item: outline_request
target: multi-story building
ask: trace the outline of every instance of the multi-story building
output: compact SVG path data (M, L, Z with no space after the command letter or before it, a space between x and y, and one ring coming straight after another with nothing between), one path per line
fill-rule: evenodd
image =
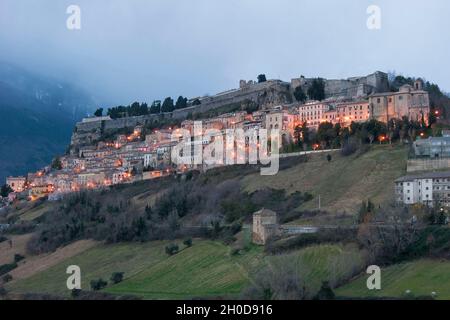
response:
M406 116L409 120L419 122L424 121L427 125L430 109L429 93L423 90L423 81L419 79L414 84L414 86L408 85L402 86L398 92L379 93L373 94L369 96L369 102L371 118L385 123L394 118L401 119Z
M274 129L279 130L282 138L283 144L287 144L287 143L291 142L294 136L295 127L301 124L300 116L298 113L285 110L274 110L266 114L265 119L265 127L269 132Z
M450 158L450 132L443 130L443 137L430 137L427 139L422 139L419 137L414 143L414 149L416 157L433 158Z
M336 118L330 122L339 123L343 126L348 127L353 122L367 122L370 118L370 109L368 101L357 101L353 102L338 103L336 107Z
M450 171L443 172L430 172L421 174L404 176L395 181L395 190L397 201L404 204L409 205L420 203L431 207L435 205L450 206Z
M25 177L20 176L18 177L8 177L6 180L6 184L9 185L14 192L21 192L25 190L25 188L27 180Z
M317 128L320 124L320 123L325 121L325 117L329 111L333 109L332 106L333 101L324 101L320 102L316 101L312 101L300 106L298 109L299 113L299 119L302 123L306 123L308 127L312 127Z

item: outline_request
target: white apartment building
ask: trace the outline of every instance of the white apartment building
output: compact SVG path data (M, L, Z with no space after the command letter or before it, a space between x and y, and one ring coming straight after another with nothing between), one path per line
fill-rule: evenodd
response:
M399 178L395 182L395 189L397 201L404 204L409 205L420 203L430 206L434 206L436 204L443 206L450 206L450 171L446 171L444 172L432 172L414 175L410 175Z

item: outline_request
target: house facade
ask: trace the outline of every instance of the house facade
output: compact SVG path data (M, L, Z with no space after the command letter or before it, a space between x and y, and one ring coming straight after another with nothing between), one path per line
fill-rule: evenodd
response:
M371 118L386 123L391 119L395 118L399 119L406 117L410 120L419 122L423 121L428 125L430 108L430 101L428 92L423 90L423 81L419 79L414 84L414 86L408 85L402 86L398 92L379 93L369 96L369 101Z
M407 205L422 204L432 207L436 205L450 207L450 171L443 172L430 172L421 174L404 176L395 181L395 191L397 202Z

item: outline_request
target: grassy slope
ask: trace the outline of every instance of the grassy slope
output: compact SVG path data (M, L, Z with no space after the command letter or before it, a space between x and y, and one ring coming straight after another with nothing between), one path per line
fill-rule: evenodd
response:
M406 290L410 290L415 296L430 296L432 292L437 292L437 299L450 299L450 262L426 259L419 260L395 265L382 269L381 280L382 289L378 291L377 290L371 291L367 289L366 284L367 276L364 275L345 285L336 291L337 295L352 297L402 297Z
M45 292L65 295L69 293L66 287L66 280L68 276L65 269L70 265L76 265L80 266L82 275L82 289L89 289L90 280L102 277L107 281L112 273L118 271L125 272L125 276L129 277L141 271L147 267L165 258L164 247L164 242L153 242L144 244L135 244L100 245L75 256L65 260L57 265L24 280L18 281L7 286L15 292Z
M345 158L336 152L329 164L324 155L311 155L309 161L280 172L273 176L262 176L258 174L249 175L243 179L245 190L251 192L266 187L270 187L278 189L285 189L291 191L309 192L314 195L314 199L304 205L303 209L317 208L317 199L320 194L322 209L330 211L341 211L353 212L360 207L361 201L370 198L377 204L381 204L392 199L394 186L393 181L404 174L406 170L406 149L402 147L380 146L375 146L368 152L359 156L353 155Z
M174 256L167 256L164 251L167 242L154 242L143 244L100 245L81 253L29 278L9 284L7 288L15 292L44 292L65 295L70 294L65 286L67 276L65 272L68 265L77 265L81 267L83 289L89 289L89 281L101 277L108 281L112 272L119 271L125 272L125 278L122 283L108 286L104 291L119 294L131 294L150 299L178 299L200 297L229 296L238 296L242 289L250 283L250 275L254 275L257 269L267 263L274 265L281 263L286 259L296 261L301 277L315 292L323 280L331 280L337 276L341 276L362 257L356 248L337 245L315 246L280 256L264 256L261 247L251 246L249 250L237 256L231 256L229 247L215 241L194 241L194 246L184 249Z
M125 281L106 290L111 293L132 294L148 298L178 298L201 297L238 294L248 282L248 272L253 260L261 252L260 248L253 247L250 251L241 256L231 257L229 253L229 248L221 243L209 241L204 241L196 243L191 247L154 265Z
M319 245L313 246L287 254L279 256L272 256L269 260L272 265L276 266L285 263L295 263L299 271L300 279L303 279L308 288L313 294L319 290L323 281L328 281L332 284L343 279L349 279L352 275L352 270L360 270L364 264L363 252L359 251L355 245L349 245L345 246L341 245Z
M254 275L252 270L266 262L277 263L278 257L264 257L260 248L254 248L241 256L233 257L229 255L229 247L210 241L194 241L194 246L183 251L172 257L165 255L164 248L167 242L155 242L144 244L101 245L70 258L59 264L24 280L18 281L8 286L18 292L43 292L67 294L65 283L67 277L65 270L68 265L75 264L81 266L83 281L83 289L89 289L90 280L102 277L108 281L112 272L119 271L125 272L124 283L106 288L107 292L137 294L147 298L187 298L191 297L236 294L249 282L248 274ZM242 176L243 185L248 192L264 187L284 188L294 191L309 192L322 197L322 206L329 210L338 209L353 210L359 207L361 201L370 197L375 203L382 203L392 198L393 180L404 173L405 167L406 149L398 147L375 146L372 150L360 156L343 157L336 153L330 164L322 156L311 156L309 161L279 172L277 176L265 177L248 172ZM302 276L316 288L322 280L332 280L346 273L345 269L357 268L361 255L355 250L336 245L307 248L284 256L301 260ZM130 197L144 206L148 199L147 189L143 192L142 185L137 184L124 189ZM23 214L22 219L33 218L36 213L41 213L46 204ZM317 200L305 204L305 208L312 208ZM234 178L235 169L230 168Z

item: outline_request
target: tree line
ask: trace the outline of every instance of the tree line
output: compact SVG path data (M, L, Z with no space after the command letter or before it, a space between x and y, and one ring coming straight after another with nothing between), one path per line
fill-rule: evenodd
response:
M340 148L351 142L356 143L359 145L366 144L372 144L376 142L383 143L392 143L396 141L404 142L408 141L413 142L417 136L426 136L431 135L431 125L427 126L424 121L419 122L415 121L410 121L406 116L401 119L391 119L387 124L373 119L363 123L352 122L349 127L342 127L339 123L335 124L328 122L324 122L320 124L317 131L313 131L308 128L306 122L298 126L294 129L294 141L287 147L297 149Z
M201 102L198 98L189 103L188 98L181 96L180 95L176 101L175 101L170 97L165 98L164 101L158 100L153 101L150 106L146 103L135 102L127 106L119 106L108 108L105 114L109 116L113 119L135 116L139 116L151 114L158 114L163 113L172 112L179 109L183 109L192 106L200 105ZM95 116L99 117L103 116L104 112L104 108L98 108L94 113Z

